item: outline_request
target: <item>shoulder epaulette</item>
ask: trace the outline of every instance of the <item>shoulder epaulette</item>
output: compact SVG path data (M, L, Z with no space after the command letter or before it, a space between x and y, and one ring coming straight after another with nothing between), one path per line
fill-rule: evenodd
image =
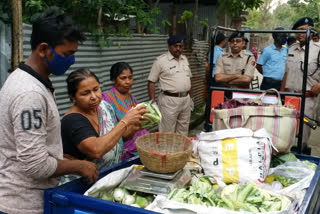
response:
M246 52L244 52L244 55L247 56L252 56L254 55Z
M297 43L295 43L290 46L290 48L298 46L300 46L300 44L296 42Z
M160 59L166 56L168 54L166 53L165 53L161 55L156 58L156 59Z

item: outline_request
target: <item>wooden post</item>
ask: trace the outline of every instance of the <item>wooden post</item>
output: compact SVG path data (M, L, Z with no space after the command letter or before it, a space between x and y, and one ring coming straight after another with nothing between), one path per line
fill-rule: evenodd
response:
M100 7L98 13L97 24L99 28L100 33L104 33L103 32L102 17L103 13L102 7Z
M175 35L177 31L177 9L175 3L174 3L172 7L172 35Z
M14 70L18 67L19 63L23 61L23 40L22 21L22 0L12 0L12 11L13 15L12 34L12 41L13 45L12 56L13 70Z

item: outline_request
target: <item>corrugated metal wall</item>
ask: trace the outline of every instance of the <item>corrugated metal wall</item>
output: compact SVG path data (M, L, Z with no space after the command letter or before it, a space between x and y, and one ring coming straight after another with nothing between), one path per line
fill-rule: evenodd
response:
M112 86L112 83L109 79L109 71L112 64L121 61L126 61L131 65L134 71L134 84L131 91L138 100L140 102L148 100L147 80L152 64L156 57L167 51L167 35L159 35L154 34L150 35L135 35L131 38L127 37L120 37L110 38L113 42L112 46L108 47L100 48L92 37L88 37L88 40L79 46L79 50L76 54L76 62L68 71L64 76L51 76L56 92L57 103L60 114L63 115L71 105L71 103L68 98L65 80L70 71L83 67L88 67L99 77L101 84L102 90L106 90ZM192 81L194 90L195 91L194 96L197 104L204 103L203 98L203 83L205 72L205 54L207 50L207 43L195 41L194 50L192 53L186 53L190 62L193 75ZM31 54L31 48L29 42L32 27L29 25L24 25L23 31L24 33L24 41L23 45L24 53L24 59Z
M207 54L209 46L207 42L195 40L193 45L193 49L191 53L191 51L185 51L185 53L184 53L187 57L189 61L190 66L192 73L192 79L191 77L192 85L193 97L195 104L195 105L204 104L205 96L205 63L207 58Z
M8 76L8 70L11 66L11 58L12 48L11 43L12 39L11 32L11 27L8 25L2 24L0 21L0 89Z
M198 7L198 15L196 24L194 30L194 38L197 39L201 39L198 37L202 34L203 26L200 25L199 22L205 20L203 19L208 18L208 22L207 22L209 26L213 26L217 24L218 22L217 15L218 11L218 7L215 5L207 5L199 4ZM158 27L160 27L160 32L162 35L165 31L163 26L161 22L164 18L172 22L172 9L173 3L161 3L161 1L160 0L159 7L161 11L160 15L157 17L153 25L153 28ZM177 14L177 21L179 21L184 11L187 10L193 12L194 8L194 4L192 3L188 4L182 3L184 4L176 4Z

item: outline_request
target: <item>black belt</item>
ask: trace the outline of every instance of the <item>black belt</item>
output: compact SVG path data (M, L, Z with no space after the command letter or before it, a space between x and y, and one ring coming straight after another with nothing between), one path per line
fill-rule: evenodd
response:
M272 78L267 77L263 77L263 81L271 83L280 83L283 81L281 80L276 80Z
M183 92L173 93L166 91L162 91L164 95L175 97L186 97L188 94L188 92Z

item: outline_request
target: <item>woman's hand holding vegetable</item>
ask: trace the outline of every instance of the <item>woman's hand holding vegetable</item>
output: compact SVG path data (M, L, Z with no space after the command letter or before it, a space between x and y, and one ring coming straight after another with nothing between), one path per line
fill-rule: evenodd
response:
M135 134L135 133L141 129L142 122L140 121L143 119L149 120L149 118L142 115L149 112L144 105L141 105L134 108L131 108L125 115L120 122L122 121L125 125L126 123L126 131L123 136L125 139L126 140L131 139Z
M141 126L141 120L144 119L148 119L147 117L143 116L143 114L151 112L145 108L147 107L143 105L140 105L134 108L131 108L120 121L124 120L127 124L128 126L132 125L136 125Z

